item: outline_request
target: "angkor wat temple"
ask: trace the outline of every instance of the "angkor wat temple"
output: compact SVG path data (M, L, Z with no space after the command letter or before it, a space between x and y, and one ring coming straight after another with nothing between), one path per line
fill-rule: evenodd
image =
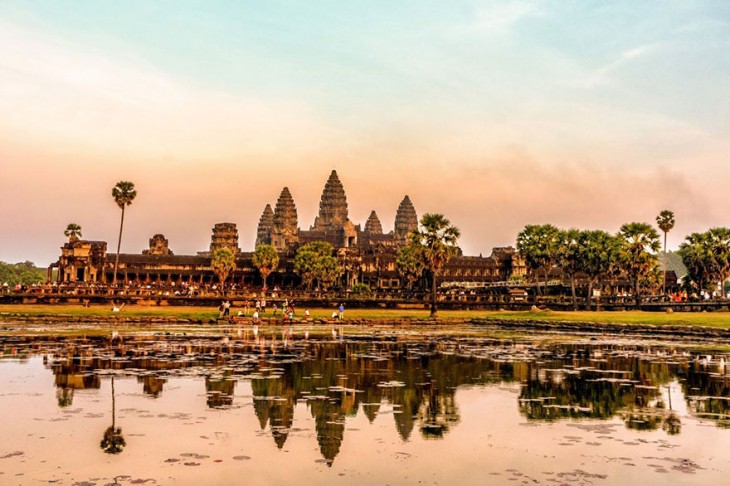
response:
M396 211L393 230L385 234L379 216L373 210L364 226L356 225L349 219L346 193L337 173L333 170L326 183L321 197L318 214L308 231L299 227L296 204L288 188L283 188L274 208L267 203L260 218L256 235L256 245L269 244L276 248L280 256L279 269L269 277L269 285L285 288L296 287L301 281L294 271L294 257L299 246L315 241L325 241L332 245L345 271L338 286L346 289L357 283L364 283L375 289L398 289L405 286L397 272L395 264L398 249L407 243L408 234L418 227L418 215L408 195L404 196ZM118 279L123 282L150 283L178 283L213 284L216 280L211 267L211 253L226 246L236 254L236 269L231 280L238 286L261 285L261 278L252 262L253 252L243 252L239 246L237 225L227 222L214 224L209 249L193 255L174 255L165 236L157 233L149 241L149 247L137 254L120 253ZM58 267L57 278L58 282L112 282L116 254L107 253L107 242L84 240L72 237L61 249L61 258L52 267ZM439 282L468 283L474 284L506 281L514 275L525 275L525 265L512 247L494 249L489 257L459 255L451 259L439 277Z

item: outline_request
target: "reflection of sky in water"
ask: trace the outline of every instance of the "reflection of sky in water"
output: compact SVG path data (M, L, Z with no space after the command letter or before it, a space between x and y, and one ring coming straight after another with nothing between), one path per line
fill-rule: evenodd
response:
M633 480L645 484L697 484L722 479L730 470L730 454L725 447L730 431L725 430L730 403L724 364L716 356L706 363L684 353L661 349L567 347L543 348L472 343L298 343L289 347L232 342L222 346L219 341L163 342L138 340L121 345L100 341L83 343L44 343L4 345L0 371L0 409L4 425L0 440L0 484L83 480L102 485L121 475L125 481L153 479L159 483L250 483L283 484L297 481L373 483L459 482L473 484L533 481L584 484ZM119 454L105 454L99 445L114 420L125 445ZM114 418L112 414L111 376L114 380Z

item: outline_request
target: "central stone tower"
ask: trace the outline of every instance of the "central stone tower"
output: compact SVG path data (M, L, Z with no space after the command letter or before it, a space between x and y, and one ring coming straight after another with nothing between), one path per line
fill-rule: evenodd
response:
M315 219L312 230L322 230L342 228L348 221L348 208L346 196L344 188L339 179L337 172L333 169L326 183L321 197L320 204L319 214Z

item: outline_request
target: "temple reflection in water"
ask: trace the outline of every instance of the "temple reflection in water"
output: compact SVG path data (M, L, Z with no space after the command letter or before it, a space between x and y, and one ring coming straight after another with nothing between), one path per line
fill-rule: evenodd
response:
M3 355L43 355L47 368L53 371L59 408L72 405L75 390L98 389L108 373L136 376L144 394L152 398L161 397L166 383L180 376L198 376L203 380L208 408L227 409L234 404L236 386L241 379L250 381L254 410L262 431L268 431L278 448L282 448L294 426L295 407L303 402L314 420L317 444L324 459L330 464L341 450L347 418L362 412L372 424L378 415L391 414L398 434L406 442L416 429L424 438L443 438L460 420L455 393L461 387L512 383L520 389L515 403L527 421L542 421L621 418L627 428L638 430L662 429L668 434L680 434L682 423L673 410L671 385L681 392L691 414L726 427L730 424L730 383L724 358L693 355L665 348L660 350L640 346L570 345L539 347L496 341L425 341L411 342L355 341L337 342L190 338L158 336L151 338L107 339L17 339L3 342Z

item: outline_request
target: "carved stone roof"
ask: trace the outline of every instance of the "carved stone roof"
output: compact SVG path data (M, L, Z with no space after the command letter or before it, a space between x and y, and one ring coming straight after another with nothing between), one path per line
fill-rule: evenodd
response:
M418 227L418 218L414 207L408 195L406 195L399 205L396 215L394 227L394 232L397 238L406 238L410 232Z
M211 242L209 251L212 253L218 249L223 248L229 248L234 254L238 254L241 250L238 246L238 231L235 223L216 223L212 231Z
M274 212L274 226L277 230L294 234L297 232L298 226L298 221L297 210L292 196L288 188L289 187L284 187L277 201Z
M142 254L147 255L173 255L173 252L169 249L169 245L168 241L163 234L155 234L149 241L149 249L143 250Z
M343 226L348 219L348 206L345 191L335 170L333 170L330 175L326 183L321 197L319 214L315 219L313 229L322 229Z
M271 244L271 234L274 228L274 213L270 204L267 204L259 221L257 231L256 244L255 242L256 247L262 244Z
M364 230L365 232L373 234L382 234L383 232L382 226L380 221L375 211L373 210L370 215L365 225Z

